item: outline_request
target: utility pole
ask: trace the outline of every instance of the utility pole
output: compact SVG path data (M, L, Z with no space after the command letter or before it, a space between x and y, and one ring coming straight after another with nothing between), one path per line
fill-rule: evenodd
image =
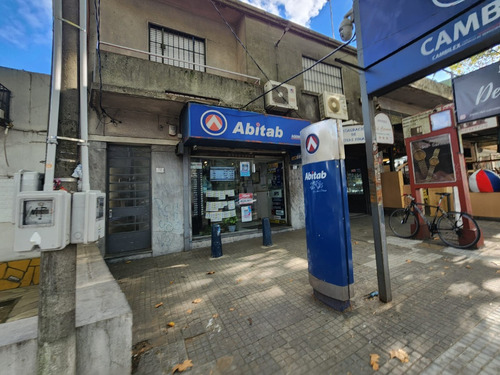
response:
M388 254L385 229L384 211L382 197L381 170L381 164L378 157L378 144L376 140L376 131L374 119L374 114L373 96L368 95L367 91L365 75L364 71L360 71L361 98L365 137L365 142L368 174L369 178L370 199L376 263L379 294L379 298L382 302L387 303L392 301L392 292L389 267L388 262ZM354 16L354 20L356 27L358 55L358 62L364 67L364 53L363 51L359 12L359 0L354 0L353 4Z
M38 326L38 374L74 374L76 370L76 333L75 329L76 291L76 245L71 244L62 250L41 251ZM52 65L52 82L60 82L60 105L52 107L52 102L55 98L51 98L51 111L58 107L58 134L62 136L74 138L78 138L79 112L78 72L78 50L79 40L78 29L61 20L63 19L78 24L78 2L74 0L53 0L54 16L54 50ZM46 172L45 177L51 180L45 182L44 190L51 189L53 177L69 177L78 162L78 151L75 142L58 141L57 151L55 143L51 145L49 140L47 151ZM76 183L63 182L66 190L76 190ZM55 163L49 165L49 153L55 153ZM61 43L57 52L57 37ZM62 33L56 31L59 27ZM57 114L51 113L51 117Z

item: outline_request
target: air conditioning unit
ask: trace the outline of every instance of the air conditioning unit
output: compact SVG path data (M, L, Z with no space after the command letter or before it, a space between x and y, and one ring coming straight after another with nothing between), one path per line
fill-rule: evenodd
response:
M348 120L348 115L347 106L345 96L342 94L327 92L323 92L319 97L320 119L331 118L335 119Z
M264 86L265 93L274 87L279 86L279 87L269 92L265 96L265 103L266 109L270 109L278 111L286 111L292 109L298 110L297 104L296 91L295 86L284 84L280 86L279 82L272 81L268 81Z

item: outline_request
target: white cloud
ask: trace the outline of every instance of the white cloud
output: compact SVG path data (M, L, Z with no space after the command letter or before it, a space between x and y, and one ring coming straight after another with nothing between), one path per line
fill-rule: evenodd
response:
M29 49L30 45L34 44L45 45L50 45L52 41L52 0L17 0L15 6L12 6L7 13L7 18L0 28L0 37L22 49Z
M327 2L329 0L239 0L264 10L268 12L290 20L298 24L308 27L311 19L318 15L320 11Z

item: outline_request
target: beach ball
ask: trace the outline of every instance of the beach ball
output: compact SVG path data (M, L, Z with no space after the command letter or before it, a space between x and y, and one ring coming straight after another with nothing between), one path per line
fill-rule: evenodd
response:
M500 176L494 172L490 170L478 170L469 177L469 187L472 192L500 192Z

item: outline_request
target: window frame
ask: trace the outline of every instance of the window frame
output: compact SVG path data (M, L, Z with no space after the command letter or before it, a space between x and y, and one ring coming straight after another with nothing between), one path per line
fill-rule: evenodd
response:
M338 66L331 64L320 62L319 64L305 72L304 72L303 76L304 90L315 93L330 92L344 94L344 86L343 81L342 68ZM309 77L308 76L314 72L317 74L326 75L334 80L340 80L340 89L334 82L331 84L319 83L322 82L318 79L314 80ZM317 60L311 58L303 55L302 58L302 68L306 69L316 62ZM326 71L320 72L317 68L323 66L327 69L332 69L338 72L338 76L330 74ZM311 62L307 67L304 63L307 61ZM321 89L318 92L317 88Z
M152 23L148 23L148 39L149 53L155 53L155 55L149 55L150 61L159 62L168 65L202 72L206 72L206 44L205 39L197 37L193 35ZM177 45L170 45L165 43L165 39L169 36L183 38L184 42ZM155 40L152 40L152 30L161 32L161 43ZM166 55L166 53L169 48L174 56ZM156 52L158 44L160 45L161 53ZM191 60L184 60L186 53ZM187 46L184 43L187 38L189 42ZM201 49L197 43L201 43L202 47ZM155 50L152 49L153 45L156 47ZM175 56L176 51L179 56ZM182 38L177 41L182 41ZM161 57L157 55L163 55ZM181 59L180 55L183 55Z

